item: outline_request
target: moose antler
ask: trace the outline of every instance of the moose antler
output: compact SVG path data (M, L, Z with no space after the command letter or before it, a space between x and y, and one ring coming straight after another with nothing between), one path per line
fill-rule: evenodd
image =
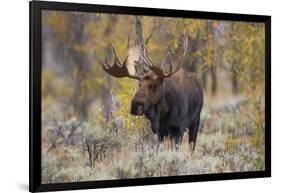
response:
M169 77L179 70L181 68L183 59L187 52L188 44L188 39L185 35L183 45L183 49L179 56L177 64L173 68L171 56L170 52L168 52L163 62L162 63L161 67L157 64L153 63L149 58L142 56L141 57L144 62L145 65L152 71L163 81L164 79ZM166 63L167 62L168 62L169 68L169 72L167 73L165 73L163 68Z
M100 58L98 58L98 60L104 70L109 74L114 77L119 78L126 77L139 80L140 78L141 77L137 74L136 73L135 68L133 64L129 64L128 60L129 56L129 55L127 56L123 62L124 63L121 63L117 56L116 52L111 42L110 45L114 55L114 59L112 64L111 62L110 64L108 56L105 52L105 62Z

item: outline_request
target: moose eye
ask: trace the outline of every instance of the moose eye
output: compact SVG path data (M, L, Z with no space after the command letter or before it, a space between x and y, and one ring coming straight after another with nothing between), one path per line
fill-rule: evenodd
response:
M156 92L157 85L156 84L153 84L149 85L149 90L153 91L151 92Z

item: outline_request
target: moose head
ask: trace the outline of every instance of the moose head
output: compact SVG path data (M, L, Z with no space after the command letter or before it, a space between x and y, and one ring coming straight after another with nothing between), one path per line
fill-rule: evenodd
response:
M113 62L109 62L109 57L105 53L105 60L98 58L99 62L104 70L110 75L117 78L121 78L125 77L133 79L138 80L138 88L136 92L131 101L131 111L130 111L132 115L141 116L150 107L156 105L160 101L164 94L165 87L164 83L166 79L170 77L178 71L181 67L183 58L186 54L188 45L188 38L184 36L183 47L179 53L177 58L177 62L172 63L172 58L170 53L168 52L164 60L161 65L155 63L148 57L143 56L139 51L133 53L129 50L126 58L121 63L117 55L115 49L112 44L110 44L114 57ZM141 74L136 71L135 65L144 65L147 70L144 74ZM168 65L168 72L165 72L164 66Z

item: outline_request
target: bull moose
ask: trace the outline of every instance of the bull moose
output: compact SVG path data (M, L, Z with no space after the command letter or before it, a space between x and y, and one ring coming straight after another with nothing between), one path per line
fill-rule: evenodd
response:
M136 116L140 116L144 115L150 121L152 130L156 135L158 139L158 142L162 142L165 137L168 137L174 142L176 149L181 142L185 131L188 129L189 145L192 152L194 151L200 123L200 114L203 104L203 91L200 83L195 74L184 70L182 68L183 59L187 52L188 38L185 36L182 50L173 65L171 54L168 52L161 66L155 63L148 57L143 56L143 54L137 54L137 57L133 56L135 62L132 66L132 55L128 54L124 61L121 63L112 44L111 46L114 56L113 62L110 62L106 54L104 61L99 57L99 61L103 69L110 75L117 78L127 77L138 80L138 88L131 101L131 106L130 113ZM141 62L148 69L146 73L141 74L136 71L135 64ZM165 70L164 65L169 71Z

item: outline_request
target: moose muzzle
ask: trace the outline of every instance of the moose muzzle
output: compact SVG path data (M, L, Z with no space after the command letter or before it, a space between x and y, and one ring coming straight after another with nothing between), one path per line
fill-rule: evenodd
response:
M136 93L131 102L131 109L130 113L133 115L139 116L143 115L143 114L145 110L145 97L144 93L139 91L139 92Z
M140 116L144 113L145 109L144 107L144 103L139 101L132 101L131 104L131 109L130 113L133 115Z

